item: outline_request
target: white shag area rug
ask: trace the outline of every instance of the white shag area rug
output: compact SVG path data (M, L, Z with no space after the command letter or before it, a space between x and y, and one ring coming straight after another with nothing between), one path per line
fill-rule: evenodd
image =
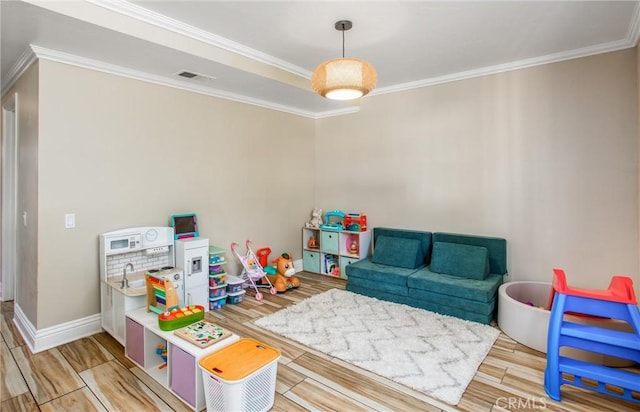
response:
M399 304L384 301L333 288L256 321L256 325L409 387L450 404L457 405L475 373L500 333L497 329L487 325L463 320Z

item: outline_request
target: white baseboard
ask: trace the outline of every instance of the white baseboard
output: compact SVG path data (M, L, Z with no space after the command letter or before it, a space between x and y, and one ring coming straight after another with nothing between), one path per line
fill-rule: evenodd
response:
M18 329L32 353L37 353L88 336L98 333L102 331L100 314L96 314L82 319L75 320L54 326L38 330L32 324L21 309L17 303L14 307L14 323ZM303 259L294 260L294 267L298 273L303 270Z
M30 350L34 354L84 337L89 336L102 331L100 314L96 314L85 318L75 320L54 326L37 330L27 318L17 303L14 307L14 323L18 329Z

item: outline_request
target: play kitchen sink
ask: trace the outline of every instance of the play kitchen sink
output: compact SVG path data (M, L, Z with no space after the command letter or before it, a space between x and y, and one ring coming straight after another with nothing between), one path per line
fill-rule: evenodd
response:
M110 277L106 282L108 286L118 292L128 296L141 296L146 295L146 285L145 278L146 270L142 270L144 271L127 272L128 287L122 287L123 275Z

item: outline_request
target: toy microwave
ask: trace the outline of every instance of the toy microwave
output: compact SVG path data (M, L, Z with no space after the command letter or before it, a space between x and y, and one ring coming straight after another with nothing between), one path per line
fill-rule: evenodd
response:
M328 230L334 230L338 231L340 230L344 230L344 224L345 214L341 211L335 210L326 212L325 217L325 223L319 226L321 229Z

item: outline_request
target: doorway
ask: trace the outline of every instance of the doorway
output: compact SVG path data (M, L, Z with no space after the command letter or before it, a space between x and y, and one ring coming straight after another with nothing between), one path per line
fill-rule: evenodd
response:
M9 301L14 300L17 268L16 258L17 254L17 229L16 225L17 217L16 207L17 197L17 147L18 125L17 118L18 96L15 92L2 106L2 202L1 225L2 229L1 250L2 262L0 276L0 301Z

